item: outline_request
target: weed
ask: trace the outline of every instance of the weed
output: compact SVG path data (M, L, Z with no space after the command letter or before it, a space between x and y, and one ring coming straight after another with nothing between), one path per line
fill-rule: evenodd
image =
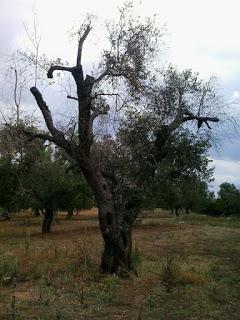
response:
M4 315L3 313L3 320L23 320L24 318L17 309L16 306L16 297L14 296L12 296L11 304L7 305Z
M66 267L66 271L71 273L75 275L80 274L84 274L91 273L91 276L94 276L94 272L96 272L96 267L94 263L90 257L88 256L80 256L82 257L76 256L78 257L69 258L69 260L67 263Z
M30 232L26 232L25 235L23 246L24 254L26 254L26 256L29 252L30 247L31 243L31 236Z
M144 300L144 306L151 310L155 308L157 303L157 299L156 295L152 294L150 294L146 296Z
M96 305L99 310L103 305L105 303L109 301L109 293L102 289L101 290L97 290L95 293Z
M142 258L140 253L138 249L136 248L132 251L131 260L131 267L134 272L138 275L139 274L139 270L142 264Z
M39 320L72 320L76 319L76 317L75 313L72 309L68 307L58 303L50 306L48 308L44 308L40 314Z
M119 277L117 275L113 274L108 276L104 279L104 283L106 291L108 294L108 300L109 302L113 301L114 298L116 298L117 288L117 286L119 282Z
M47 273L44 273L43 277L42 275L41 283L43 287L52 287L54 282L53 277L50 272L45 272Z
M2 256L0 262L0 280L2 283L7 285L8 284L14 281L18 276L18 259L15 257L11 255L4 255L6 256Z
M96 302L97 308L99 309L106 303L114 303L112 302L116 299L117 293L117 286L119 283L119 278L117 275L113 274L106 277L103 281L97 288L94 293L94 298Z
M56 293L53 287L47 287L43 285L41 285L39 289L39 294L38 292L39 297L38 300L38 304L44 308L47 306L52 306L56 299Z
M176 275L179 270L179 262L180 258L182 255L182 248L178 245L177 240L173 240L168 243L165 247L164 249L164 253L162 257L162 282L165 286L167 291L170 291L172 287L176 284L177 280Z

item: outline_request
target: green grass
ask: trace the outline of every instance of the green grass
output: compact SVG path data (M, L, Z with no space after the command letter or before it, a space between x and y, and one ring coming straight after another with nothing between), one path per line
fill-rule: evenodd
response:
M183 219L185 222L193 224L198 224L214 226L222 226L232 228L240 228L240 218L238 217L231 216L229 217L218 217L210 216L199 214L188 214L190 215L185 215Z

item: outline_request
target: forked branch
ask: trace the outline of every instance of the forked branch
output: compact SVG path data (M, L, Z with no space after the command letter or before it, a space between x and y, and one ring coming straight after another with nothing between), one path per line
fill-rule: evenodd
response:
M190 115L188 116L184 116L182 119L182 123L193 120L197 120L198 124L198 129L201 128L202 124L205 123L210 130L211 128L208 122L219 122L220 120L219 118L215 117L205 117Z

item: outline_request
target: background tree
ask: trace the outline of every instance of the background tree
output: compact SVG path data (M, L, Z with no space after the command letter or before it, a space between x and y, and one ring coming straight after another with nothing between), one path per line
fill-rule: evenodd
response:
M220 185L219 190L217 196L213 192L209 192L208 195L203 203L203 208L201 212L207 214L207 215L220 216L225 215L229 216L230 215L234 215L239 216L240 210L240 190L233 184L226 182L225 182Z
M222 205L222 208L225 214L231 215L232 214L239 214L240 212L240 193L238 188L233 184L225 182L220 185L220 189L218 193L219 199Z
M207 194L207 184L212 180L213 168L209 168L210 161L208 157L209 143L205 138L195 136L187 130L182 130L175 133L168 141L166 146L169 151L164 159L158 167L154 185L155 194L157 206L168 208L178 214L178 210L181 208L187 211L192 210L200 210L203 201Z
M27 171L23 169L24 175L22 173L22 185L24 185L24 190L22 195L28 206L37 209L41 209L44 216L42 227L42 233L46 233L50 232L54 213L57 210L65 210L69 212L79 208L89 208L93 205L92 195L83 177L79 173L75 172L73 173L67 162L57 156L55 148L41 144L34 150L29 150L21 164L23 168L27 168Z
M17 183L17 166L9 160L5 159L0 159L0 206L3 210L2 215L7 218L10 218L9 214L10 216L11 211L15 209L16 203L15 204L16 196L16 191L18 186Z
M75 210L91 209L94 205L94 200L93 195L86 182L84 178L79 171L78 171L65 167L65 173L63 177L63 181L61 195L58 201L58 205L60 210L67 211L67 215L66 218L69 219L71 218ZM76 180L76 175L78 177Z
M11 126L2 125L0 131L0 169L1 173L0 175L1 185L0 204L4 209L4 211L17 211L21 209L23 205L22 200L20 195L21 191L21 179L22 169L20 164L26 152L26 149L32 148L32 143L29 143L28 139L23 134L19 134L14 126L10 127ZM39 144L39 141L35 141L34 144Z
M36 208L43 208L44 218L42 226L42 233L46 233L50 232L52 222L54 213L58 208L58 200L60 199L62 192L62 188L64 169L60 166L52 159L53 155L51 149L47 149L35 158L35 161L31 161L30 165L28 168L28 173L24 180L25 198L28 198L29 205L33 206Z
M5 213L12 211L31 208L35 210L41 210L44 215L44 219L42 229L43 233L50 232L51 225L54 211L58 209L70 211L77 209L90 208L93 203L93 197L84 179L79 172L73 172L68 159L64 159L64 154L60 158L55 148L50 145L46 145L40 140L30 140L20 132L30 128L25 125L19 123L11 126L3 126L0 136L1 155L0 162L0 176L1 184L0 205ZM32 125L30 130L34 131L35 129ZM75 179L77 175L80 179Z

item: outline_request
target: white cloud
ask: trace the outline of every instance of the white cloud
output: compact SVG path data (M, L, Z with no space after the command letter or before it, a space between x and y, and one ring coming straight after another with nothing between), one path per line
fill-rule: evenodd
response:
M240 161L224 160L212 159L212 163L215 167L215 171L214 175L215 179L213 186L214 190L217 191L220 184L224 182L234 183L237 187L238 186L240 185Z

